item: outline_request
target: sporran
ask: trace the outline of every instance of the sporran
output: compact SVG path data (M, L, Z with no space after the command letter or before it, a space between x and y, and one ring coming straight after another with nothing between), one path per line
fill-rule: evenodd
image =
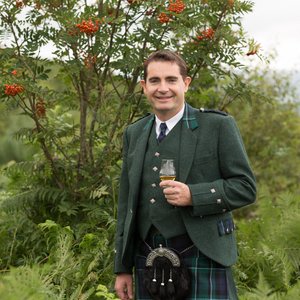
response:
M172 250L159 244L159 248L151 249L149 245L147 245L151 250L146 259L146 267L144 271L144 278L143 282L148 292L154 300L183 300L187 295L190 289L191 281L190 271L183 265L179 254ZM192 247L190 247L181 252L181 253L186 251Z

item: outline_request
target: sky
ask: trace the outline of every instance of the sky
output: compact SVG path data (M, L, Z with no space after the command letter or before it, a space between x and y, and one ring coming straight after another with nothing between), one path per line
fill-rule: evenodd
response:
M300 0L251 0L254 4L253 11L245 15L242 22L244 28L250 37L253 37L255 41L261 44L263 56L267 56L271 53L277 53L277 57L270 62L270 67L279 70L293 70L300 71ZM252 58L253 63L263 63L257 58Z

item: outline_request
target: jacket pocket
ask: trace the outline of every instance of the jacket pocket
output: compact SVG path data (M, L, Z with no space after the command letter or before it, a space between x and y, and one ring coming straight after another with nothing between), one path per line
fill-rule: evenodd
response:
M229 219L219 220L217 224L218 228L219 235L221 236L231 234L236 228L232 218L227 218Z

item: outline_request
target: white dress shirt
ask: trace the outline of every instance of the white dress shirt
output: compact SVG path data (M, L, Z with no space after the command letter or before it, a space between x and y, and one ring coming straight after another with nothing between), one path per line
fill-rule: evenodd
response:
M168 120L166 121L161 121L155 114L156 130L156 137L158 137L160 133L160 124L162 123L166 123L167 126L166 135L171 131L176 124L180 121L183 116L185 107L185 105L183 105L182 109L174 116Z

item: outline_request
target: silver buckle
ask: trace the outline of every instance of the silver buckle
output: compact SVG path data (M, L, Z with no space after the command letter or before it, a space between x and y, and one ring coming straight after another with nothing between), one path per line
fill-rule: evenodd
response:
M146 259L146 267L152 267L154 262L155 258L160 257L165 257L171 262L173 267L180 267L180 260L177 254L173 251L169 249L164 247L160 244L158 248L153 249L148 255Z

